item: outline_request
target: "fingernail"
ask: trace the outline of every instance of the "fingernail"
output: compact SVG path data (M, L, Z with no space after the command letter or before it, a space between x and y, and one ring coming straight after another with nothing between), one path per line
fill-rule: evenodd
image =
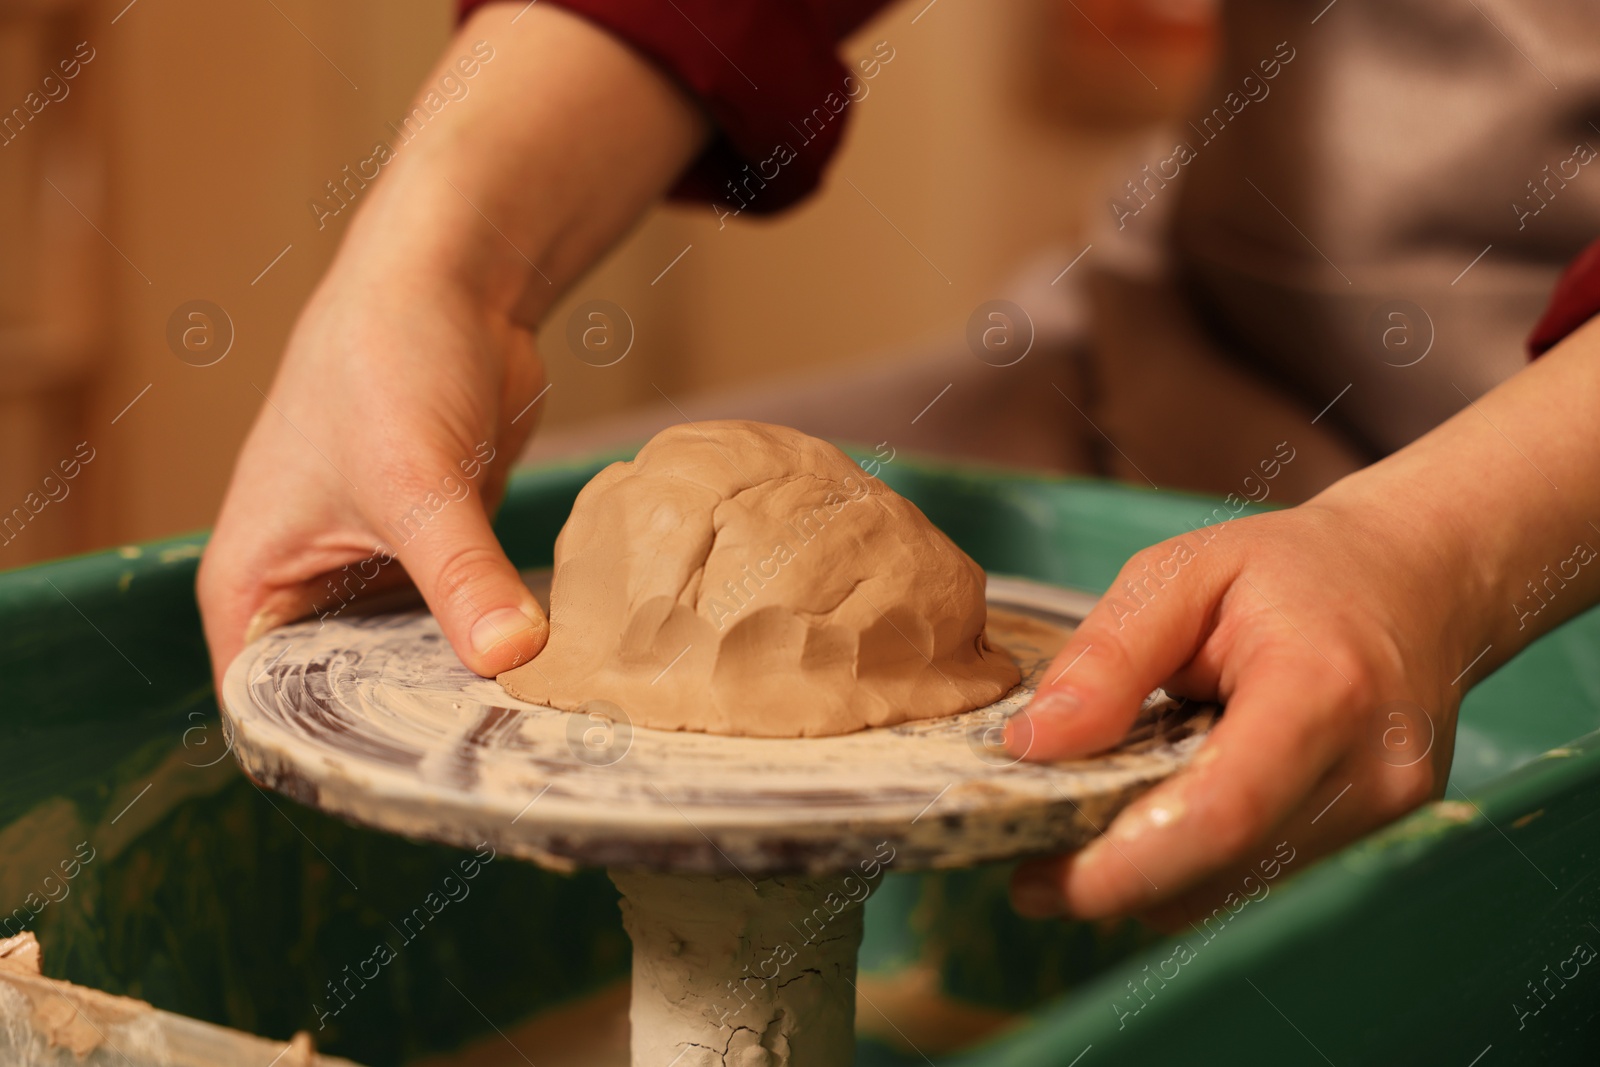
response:
M1127 809L1114 820L1108 831L1109 835L1125 842L1130 842L1152 829L1162 829L1171 825L1184 816L1187 810L1185 803L1177 797L1168 797L1159 801L1140 805Z
M1172 801L1166 804L1154 805L1148 811L1145 816L1153 827L1160 828L1167 826L1178 820L1184 813L1186 809L1181 801Z
M245 645L251 644L267 633L289 621L294 616L270 605L256 612L248 622L243 640Z
M1022 915L1032 918L1047 918L1062 915L1065 910L1064 902L1057 888L1048 880L1032 877L1021 879L1013 886L1012 893L1013 906Z
M470 637L474 650L481 655L486 655L501 644L530 631L537 632L542 628L518 609L506 608L488 613L473 626Z
M1005 723L1003 735L1003 746L1010 755L1020 758L1025 757L1032 748L1034 737L1034 726L1026 711L1013 716Z
M1080 702L1075 694L1069 691L1051 690L1035 696L1025 710L1029 714L1049 716L1059 716L1075 713L1080 706Z

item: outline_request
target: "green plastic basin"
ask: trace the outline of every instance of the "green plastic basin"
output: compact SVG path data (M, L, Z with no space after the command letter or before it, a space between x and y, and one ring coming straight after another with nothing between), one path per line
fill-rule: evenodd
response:
M439 890L468 853L355 828L257 788L237 771L220 732L192 587L202 534L0 573L0 910L0 936L26 925L44 942L46 973L269 1037L310 1029L321 1049L378 1067L456 1048L625 977L630 955L609 882L599 871L559 876L499 857L483 865L461 896ZM864 1010L858 1063L975 1067L1120 1064L1592 1064L1600 1061L1600 962L1576 962L1600 946L1600 615L1587 614L1544 638L1466 699L1448 796L1318 865L1295 870L1215 930L1188 935L1186 963L1173 964L1179 943L1133 926L1026 922L1008 910L1003 867L930 875L890 874L868 904L863 975L887 983L910 968L934 969L941 994L976 1010L1017 1015L1012 1025L968 1048L916 1051ZM989 570L1102 591L1130 552L1203 521L1215 501L1098 482L919 464L900 459L882 473ZM497 524L518 566L548 565L555 535L597 462L519 472ZM400 949L370 980L375 945L386 939ZM403 941L395 924L422 905L428 918Z

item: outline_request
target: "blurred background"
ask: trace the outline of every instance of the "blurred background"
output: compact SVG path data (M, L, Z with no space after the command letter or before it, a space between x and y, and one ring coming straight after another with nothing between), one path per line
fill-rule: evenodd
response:
M310 203L389 131L452 31L451 0L131 0L5 0L0 9L0 528L0 568L208 526L298 311L324 271L353 212L319 223ZM1210 0L916 0L891 6L842 48L852 60L887 40L896 54L851 111L847 139L818 196L778 219L719 222L709 205L663 205L557 307L540 335L553 387L542 406L545 427L556 432L657 400L654 384L679 399L810 370L859 367L921 343L960 342L969 315L1023 265L1054 249L1064 266L1098 210L1108 170L1156 124L1182 113L1209 73L1216 17ZM637 331L626 373L577 361L563 339L570 309L594 298L626 307ZM175 357L168 326L191 301L207 301L215 363Z

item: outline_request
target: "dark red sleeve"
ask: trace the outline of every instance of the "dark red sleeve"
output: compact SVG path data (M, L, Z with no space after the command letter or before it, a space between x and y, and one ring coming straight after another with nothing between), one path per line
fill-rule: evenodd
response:
M697 97L719 131L714 141L682 177L671 195L724 204L728 211L773 212L804 198L817 184L825 164L837 146L850 110L847 77L860 83L862 71L847 71L836 56L837 43L885 4L886 0L539 0L570 11L609 31L660 67ZM461 17L493 0L458 0Z
M1586 248L1566 269L1554 288L1549 304L1528 340L1530 356L1537 357L1558 343L1600 312L1600 239Z

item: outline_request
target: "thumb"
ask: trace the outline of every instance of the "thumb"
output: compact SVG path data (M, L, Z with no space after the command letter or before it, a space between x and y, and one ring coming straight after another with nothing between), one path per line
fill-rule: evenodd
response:
M545 646L549 628L544 613L495 538L481 497L476 491L459 500L451 499L437 512L416 505L400 516L387 521L385 534L397 538L397 556L424 598L461 661L478 674L490 677L529 661Z
M1015 755L1036 760L1068 759L1109 749L1122 739L1137 715L1145 697L1190 660L1202 642L1225 583L1217 560L1196 558L1205 548L1190 537L1180 537L1145 549L1127 562L1110 588L1056 656L1028 707L1006 724L1006 746Z

